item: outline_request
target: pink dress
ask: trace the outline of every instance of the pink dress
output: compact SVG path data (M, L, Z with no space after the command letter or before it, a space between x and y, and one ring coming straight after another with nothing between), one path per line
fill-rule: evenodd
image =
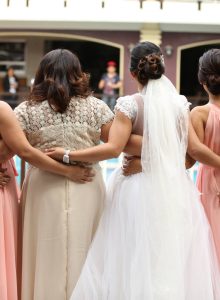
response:
M201 164L200 163L199 170L197 180L197 186L201 194L201 200L210 223L213 234L217 252L218 259L220 264L220 169L218 169ZM205 130L204 144L206 145L217 154L220 155L220 107L215 106L217 105L210 104L210 110Z
M17 281L17 248L18 226L18 188L16 182L15 176L17 173L14 165L14 161L12 159L2 165L3 168L7 168L7 173L11 178L9 184L5 187L0 189L0 300L18 300Z

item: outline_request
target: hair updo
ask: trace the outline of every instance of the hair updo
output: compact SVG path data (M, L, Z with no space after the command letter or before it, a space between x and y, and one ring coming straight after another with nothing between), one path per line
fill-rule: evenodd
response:
M137 76L138 82L142 84L142 85L146 85L149 79L160 79L165 70L163 58L161 50L158 46L150 42L143 42L136 45L131 52L130 72L131 71Z
M206 85L210 93L214 95L220 95L220 49L212 49L202 54L204 55L200 57L199 61L199 65L198 78L200 83Z

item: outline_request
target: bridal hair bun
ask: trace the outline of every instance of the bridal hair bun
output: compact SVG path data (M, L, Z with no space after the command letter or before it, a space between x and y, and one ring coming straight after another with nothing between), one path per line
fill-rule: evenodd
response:
M141 85L146 85L149 79L159 79L165 71L163 55L162 54L160 47L156 45L153 43L146 41L147 42L142 42L137 44L132 50L131 52L130 65L130 70L135 76Z
M140 59L137 72L138 81L143 84L146 84L149 79L159 79L162 75L164 72L164 66L163 59L162 55L153 53L148 55L147 55Z
M199 65L198 78L200 83L206 85L210 93L214 95L220 95L220 49L211 49L203 54L203 55L199 60Z

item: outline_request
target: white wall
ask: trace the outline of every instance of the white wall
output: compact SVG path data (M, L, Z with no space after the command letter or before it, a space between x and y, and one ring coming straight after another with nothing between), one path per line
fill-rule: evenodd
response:
M44 39L39 37L32 37L34 38L29 37L27 38L26 39L27 42L26 47L26 70L27 82L28 86L30 84L30 80L34 77L38 66L41 59L44 54Z

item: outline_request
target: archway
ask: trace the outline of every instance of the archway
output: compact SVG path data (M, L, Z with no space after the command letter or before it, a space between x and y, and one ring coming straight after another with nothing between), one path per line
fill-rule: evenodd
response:
M102 73L105 72L106 64L107 60L115 60L117 64L119 74L121 79L123 79L124 71L124 46L110 41L105 40L92 37L61 33L39 32L0 32L0 42L4 41L9 42L15 40L20 40L24 41L28 38L36 39L36 47L39 39L43 40L43 48L42 52L37 59L37 65L39 60L45 52L49 51L56 48L65 48L69 49L77 54L82 62L83 69L91 74L91 84L92 88L95 92L99 92L97 88L98 82L100 78ZM28 80L30 80L30 74L25 74ZM123 89L121 89L119 93L123 93ZM32 69L35 69L35 65ZM36 58L35 63L36 65Z
M203 53L213 48L220 48L220 40L212 40L214 41L209 41L181 46L178 50L177 63L177 87L180 93L186 96L191 103L192 103L192 107L205 104L208 100L207 96L202 87L199 83L197 75L198 71L198 67L199 57L201 57Z
M91 75L90 82L92 89L95 93L99 93L98 87L98 83L102 75L102 74L106 72L106 63L110 60L114 60L119 67L120 54L120 50L115 47L103 44L93 42L89 41L75 40L45 40L45 54L53 49L62 48L67 49L76 54L80 59L82 66L83 70Z

